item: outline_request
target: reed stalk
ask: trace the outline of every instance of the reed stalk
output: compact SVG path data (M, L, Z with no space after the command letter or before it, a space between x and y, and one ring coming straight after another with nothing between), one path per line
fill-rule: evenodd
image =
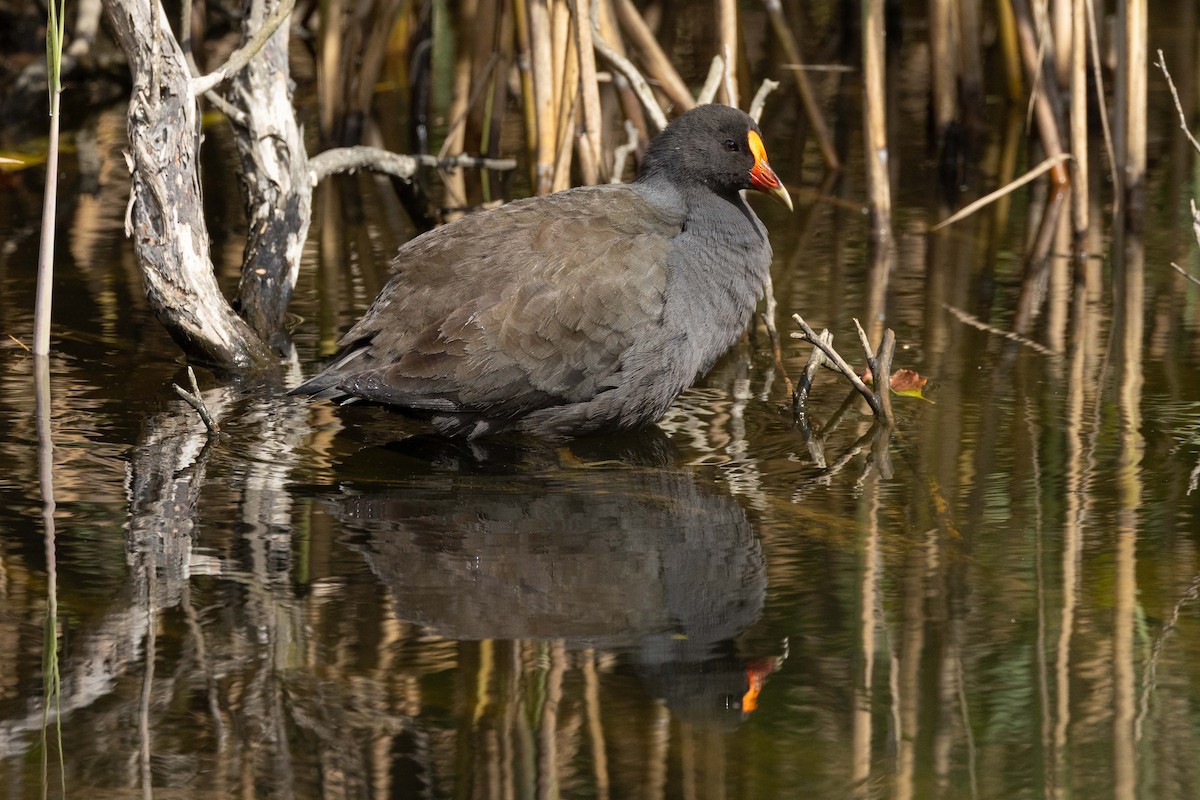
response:
M551 191L557 140L555 129L553 67L550 9L548 0L528 0L529 32L532 55L534 102L537 124L535 193L539 195L547 194Z
M1015 15L1021 55L1031 84L1039 89L1033 95L1033 112L1038 132L1048 159L1056 159L1063 154L1062 135L1056 110L1059 106L1059 94L1057 82L1042 79L1045 73L1044 64L1045 48L1038 44L1033 14L1028 0L1012 0L1012 7ZM1066 186L1069 182L1067 169L1063 163L1056 163L1051 172L1051 177L1056 186ZM1053 51L1048 56L1053 59Z
M877 240L883 241L891 238L891 209L886 114L884 19L884 0L864 0L862 7L864 94L863 114L866 145L866 162L871 228Z
M615 19L615 13L610 0L592 0L592 14L594 46L603 52L604 45L621 57L626 56L626 50ZM639 142L647 142L650 138L641 99L626 75L619 71L613 74L613 84L616 89L622 113L633 125L638 135Z
M322 140L331 141L334 137L334 131L339 111L344 105L339 99L342 94L343 81L342 74L342 44L345 38L346 16L345 0L328 0L322 6L320 18L319 45L319 60L317 66L317 92L318 124Z
M48 2L48 22L46 36L50 121L46 179L43 208L36 293L32 352L39 356L48 355L50 346L50 327L53 297L54 253L56 222L60 120L61 70L65 17L65 0Z
M513 10L517 39L517 61L521 79L522 105L524 124L527 161L530 167L531 184L537 186L537 132L538 128L537 111L537 103L533 77L533 63L529 10L529 0L513 0Z
M831 169L840 169L840 162L830 134L804 69L798 43L783 13L780 0L764 0L764 4L774 31L791 66L790 70L799 96L827 167Z
M559 0L559 5L564 9L563 17L567 19L567 28L564 32L565 46L563 69L559 88L557 128L558 138L552 186L552 191L560 191L570 187L571 159L573 151L574 134L579 116L579 61L576 49L576 37L569 27L574 24L566 10L565 0Z
M471 39L461 25L454 35L456 47L453 82L453 93L447 116L451 122L440 152L441 156L462 154L466 138L466 118L470 105L470 97L472 90L472 48L468 46ZM451 168L444 173L443 180L445 191L444 205L447 209L443 215L444 221L451 221L463 215L463 208L468 204L464 174L462 168ZM478 7L478 0L462 0L460 8L464 19L475 19Z
M604 156L602 134L602 117L591 23L591 0L570 0L575 22L574 28L577 36L576 48L579 55L585 154L580 157L585 183L592 184L605 181Z
M659 44L650 28L631 0L614 0L617 17L623 29L629 37L632 44L641 54L648 74L657 81L662 91L675 106L678 114L695 107L696 103L689 89Z
M953 0L931 0L929 28L934 131L938 148L942 147L948 130L957 117L957 49L954 41ZM874 5L868 0L864 4L864 8ZM864 38L870 38L865 29ZM864 47L864 60L866 55Z
M1023 71L1017 32L1016 19L1010 0L997 0L997 23L1005 73L1007 93L1010 102L1017 103L1023 99Z
M1089 225L1089 182L1087 96L1087 35L1086 30L1087 20L1084 0L1071 0L1072 8L1070 76L1071 98L1070 119L1071 149L1074 156L1073 166L1074 174L1072 197L1072 226L1077 243L1081 240Z
M1127 97L1125 104L1124 159L1124 188L1127 201L1135 212L1140 211L1143 197L1146 166L1148 82L1148 0L1128 0L1119 4L1124 14L1118 14L1118 24L1123 26L1122 58L1120 62L1126 75L1125 86Z
M723 102L734 107L739 107L738 76L737 72L738 42L738 21L736 0L716 0L717 30L721 53L725 59L726 75L721 94Z

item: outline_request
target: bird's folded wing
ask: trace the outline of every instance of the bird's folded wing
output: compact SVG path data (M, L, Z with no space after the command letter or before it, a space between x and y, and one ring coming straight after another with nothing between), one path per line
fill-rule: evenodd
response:
M494 212L469 217L406 245L398 254L393 282L359 323L343 339L345 369L337 381L342 389L370 400L438 411L484 411L497 416L518 415L540 407L585 400L614 385L623 354L660 321L663 308L668 253L682 226L682 213L650 203L629 187L610 186L513 203Z

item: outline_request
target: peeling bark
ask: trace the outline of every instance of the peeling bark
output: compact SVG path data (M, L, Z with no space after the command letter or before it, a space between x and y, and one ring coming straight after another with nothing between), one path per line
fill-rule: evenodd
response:
M312 185L308 175L308 163L300 129L293 110L288 61L288 24L284 24L274 33L260 52L232 80L226 98L244 114L239 124L234 124L236 145L242 164L242 185L246 202L249 227L242 274L234 307L264 341L280 329L297 279L303 246L311 220ZM242 22L246 40L262 26L264 15L279 6L278 0L253 0Z
M184 57L161 11L153 13L149 0L104 0L105 9L116 38L129 60L133 86L128 115L129 160L133 184L130 213L126 221L146 282L149 301L158 318L189 357L232 370L262 369L276 362L265 342L234 312L219 290L210 257L208 232L203 213L197 163L199 141L196 103Z

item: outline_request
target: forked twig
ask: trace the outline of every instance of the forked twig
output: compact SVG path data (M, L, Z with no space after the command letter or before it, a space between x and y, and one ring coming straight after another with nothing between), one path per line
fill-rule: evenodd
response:
M890 408L890 398L886 403L881 397L882 393L890 391L890 381L886 376L882 379L875 375L876 392L869 388L846 361L832 346L830 336L818 336L799 314L792 314L793 319L800 325L803 333L792 332L790 337L804 340L821 350L826 359L846 378L866 401L877 419L890 427L894 424ZM868 361L874 363L884 362L890 366L891 354L886 354L882 359L872 354L868 345L866 349ZM894 348L894 335L889 329L885 334L880 352L886 347L890 346ZM799 396L797 392L794 398Z
M194 408L198 413L210 434L220 435L220 428L209 412L201 396L193 368L189 365L187 370L192 391L187 391L177 384L171 384L178 396Z

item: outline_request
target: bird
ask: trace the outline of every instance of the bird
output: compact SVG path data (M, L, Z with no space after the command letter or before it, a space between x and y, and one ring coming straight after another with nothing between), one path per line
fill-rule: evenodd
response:
M746 329L769 276L772 252L765 227L744 199L742 190L759 190L792 209L792 200L767 158L761 130L748 114L728 106L706 103L678 116L647 146L637 178L631 183L579 187L517 201L467 216L414 238L398 249L390 279L370 307L339 341L339 351L324 370L290 391L342 403L367 401L431 422L438 434L472 439L506 433L555 440L641 428L657 422L686 388L703 376Z

